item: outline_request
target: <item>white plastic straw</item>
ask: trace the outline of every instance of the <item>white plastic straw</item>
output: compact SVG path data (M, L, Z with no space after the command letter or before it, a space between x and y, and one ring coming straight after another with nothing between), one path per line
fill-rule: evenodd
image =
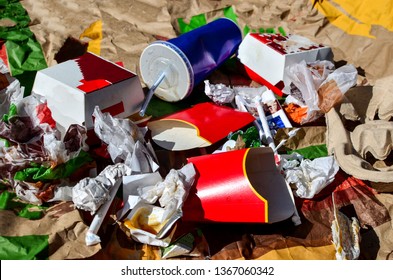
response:
M295 226L297 226L301 224L301 219L296 207L294 196L291 188L287 181L286 182L286 183L291 199L293 203L294 209L294 213L291 219Z
M278 144L274 150L274 152L278 152L276 151L282 146L291 138L296 135L296 134L300 129L301 128L296 128L296 129L289 131L288 136L288 138L286 139L281 140L279 144Z
M258 96L255 101L255 105L256 105L259 117L261 121L262 126L265 134L268 145L273 149L273 152L276 148L274 142L267 120L264 110L261 104L262 100L260 96Z
M100 237L97 235L98 231L102 224L108 211L111 204L122 182L122 179L118 179L115 184L110 190L109 194L109 198L99 209L95 215L89 228L86 234L85 241L87 246L91 246L100 243L101 241Z
M238 105L240 110L245 111L250 113L249 109L247 107L246 103L244 99L241 95L237 94L235 97L236 102ZM254 125L257 127L259 134L259 135L261 142L265 134L264 133L263 129L259 123L258 121L253 121Z
M166 68L160 75L153 85L152 85L147 94L145 100L139 113L139 115L143 117L145 114L147 107L151 100L152 96L153 96L155 91L160 84L164 79L166 75Z

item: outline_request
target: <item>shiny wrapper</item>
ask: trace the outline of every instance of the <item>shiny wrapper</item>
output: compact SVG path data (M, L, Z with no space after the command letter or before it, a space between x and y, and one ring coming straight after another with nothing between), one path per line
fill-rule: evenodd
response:
M93 215L109 198L109 192L111 188L115 185L117 181L122 179L123 176L131 175L131 169L123 163L118 163L118 164L107 166L97 177L93 178L86 178L82 179L79 183L74 186L73 191L73 201L76 207L86 211L90 211Z
M215 103L222 104L231 103L234 99L235 95L235 91L229 87L228 87L223 84L219 84L213 85L207 80L204 81L205 85L205 94Z

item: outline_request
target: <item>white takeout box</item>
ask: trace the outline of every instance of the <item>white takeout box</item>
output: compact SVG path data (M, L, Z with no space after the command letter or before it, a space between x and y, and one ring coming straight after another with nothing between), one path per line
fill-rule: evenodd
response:
M53 118L56 122L58 128L61 132L65 132L71 124L76 124L83 125L89 130L93 128L94 124L92 114L97 104L102 112L108 112L114 117L125 118L135 113L139 110L144 99L144 93L138 76L132 72L120 66L92 53L89 52L79 57L38 71L33 85L32 92L42 96L46 99Z
M293 35L283 36L279 34L270 34L248 33L239 45L238 54L238 58L245 68L250 78L259 83L266 86L279 96L284 96L283 89L290 86L290 82L284 71L286 67L298 63L303 60L307 62L313 62L319 60L328 60L332 61L333 55L330 47L315 43L304 37L297 35Z

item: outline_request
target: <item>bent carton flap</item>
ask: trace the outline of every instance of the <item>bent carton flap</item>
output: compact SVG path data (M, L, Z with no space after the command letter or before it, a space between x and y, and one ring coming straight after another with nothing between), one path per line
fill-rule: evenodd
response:
M196 182L192 188L183 208L183 220L188 221L233 222L268 223L279 222L291 217L294 213L294 205L285 180L275 165L274 154L271 148L259 147L261 148L251 148L189 158L188 161L193 163L197 172Z
M227 106L218 105L210 102L197 104L192 107L148 123L148 126L152 133L152 138L155 143L166 149L176 151L205 147L217 142L227 137L229 133L234 132L251 123L256 119L247 112L241 112Z

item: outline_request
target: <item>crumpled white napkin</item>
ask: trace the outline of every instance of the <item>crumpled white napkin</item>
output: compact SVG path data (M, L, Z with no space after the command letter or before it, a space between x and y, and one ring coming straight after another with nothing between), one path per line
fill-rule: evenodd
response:
M311 199L334 180L335 176L339 169L339 167L336 161L333 156L328 156L326 157L322 157L311 160L307 159L303 159L295 164L291 160L291 164L287 164L283 166L285 177L288 183L295 184L297 188L296 195L301 198Z

